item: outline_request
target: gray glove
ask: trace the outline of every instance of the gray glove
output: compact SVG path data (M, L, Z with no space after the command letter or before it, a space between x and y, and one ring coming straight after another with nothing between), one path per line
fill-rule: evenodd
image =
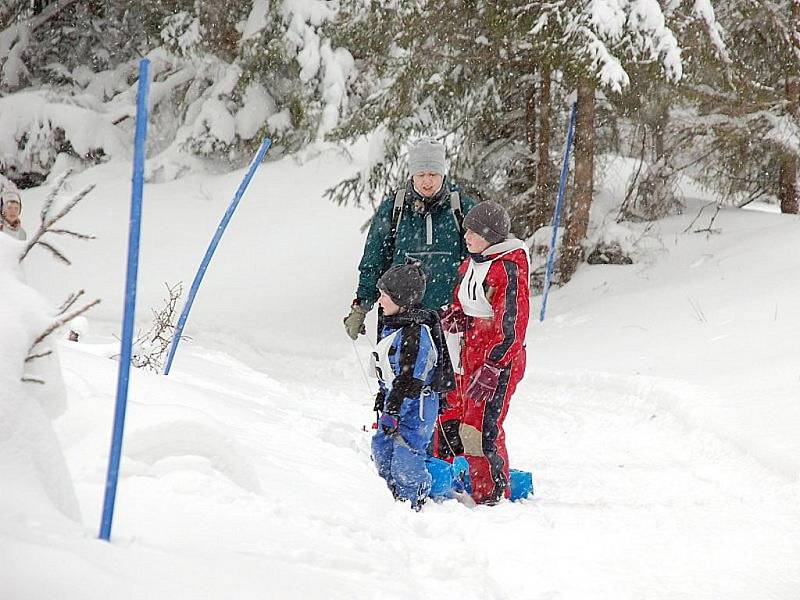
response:
M367 312L364 308L357 304L354 304L351 308L351 310L347 317L345 317L343 321L348 336L355 341L359 334L366 334L366 329L364 324Z

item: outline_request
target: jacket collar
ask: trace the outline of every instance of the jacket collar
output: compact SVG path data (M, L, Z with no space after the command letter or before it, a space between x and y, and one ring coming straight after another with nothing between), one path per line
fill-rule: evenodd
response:
M527 254L527 247L523 241L515 237L509 237L507 239L488 247L481 253L470 253L470 256L475 262L480 263L496 259L499 255L503 255L517 249L523 249Z
M432 310L423 308L420 306L415 306L395 315L387 316L383 316L384 325L393 329L398 329L413 324L425 324L431 326L435 326L439 321L438 313Z
M449 204L450 184L446 176L445 176L440 190L433 197L424 197L415 189L411 178L408 180L406 192L406 201L413 207L421 204L423 208L422 212L426 212L435 206L440 205Z
M0 225L5 227L6 226L13 230L17 230L21 224L20 218L13 222L9 221L4 217L0 217Z

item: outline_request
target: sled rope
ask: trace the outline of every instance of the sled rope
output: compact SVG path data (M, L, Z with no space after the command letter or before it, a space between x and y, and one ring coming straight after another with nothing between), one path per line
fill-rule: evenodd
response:
M357 362L359 363L360 369L367 391L369 395L372 395L371 387L370 387L366 369L364 364L358 352L357 347L355 341L352 341L352 347L354 352L356 356Z

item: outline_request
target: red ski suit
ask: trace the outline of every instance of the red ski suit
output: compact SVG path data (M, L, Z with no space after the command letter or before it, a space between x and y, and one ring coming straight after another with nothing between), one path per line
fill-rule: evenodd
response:
M509 468L503 425L509 406L509 401L524 373L526 361L525 336L529 318L529 260L522 242L513 238L492 246L481 254L468 257L459 267L459 281L454 292L453 311L467 314L461 354L462 375L456 375L456 389L447 396L447 407L443 413L433 441L434 454L446 460L452 460L454 455L463 454L469 463L473 498L477 502L493 502L510 495ZM470 383L485 364L500 368L500 374L495 392L488 402L478 403L465 396ZM471 260L478 264L491 261L482 284L484 317L469 316L477 311L459 299L461 288L466 287L461 297L470 300L469 286L476 286L475 281L464 281L465 273L477 281L470 266ZM490 304L492 317L488 317Z

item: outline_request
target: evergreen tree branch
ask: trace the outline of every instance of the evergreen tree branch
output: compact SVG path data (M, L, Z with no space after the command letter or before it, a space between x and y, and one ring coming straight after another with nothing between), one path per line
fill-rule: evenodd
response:
M72 174L72 169L69 168L56 178L49 190L40 212L40 220L41 224L44 224L55 200L58 195L64 187L67 179Z
M18 261L23 261L33 247L39 244L51 251L57 258L67 264L72 264L63 254L48 243L42 241L42 237L48 233L66 234L82 239L94 239L93 237L62 229L53 229L53 225L67 214L87 195L95 188L94 184L88 185L71 198L67 202L55 215L51 215L54 202L59 192L63 188L70 171L68 170L58 178L51 188L40 213L40 226L28 242Z
M57 15L72 4L76 2L76 0L58 0L58 1L50 5L46 8L38 15L30 19L28 22L30 29L33 30L38 28Z

